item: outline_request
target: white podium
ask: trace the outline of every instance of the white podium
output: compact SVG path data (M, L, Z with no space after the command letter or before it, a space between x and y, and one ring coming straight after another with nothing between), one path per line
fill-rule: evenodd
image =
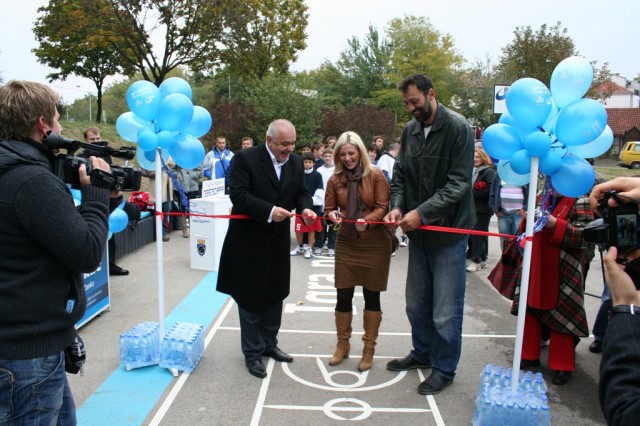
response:
M218 219L206 217L190 216L190 268L211 271L219 271L220 256L224 240L228 227L229 219ZM228 195L217 195L211 197L195 199L190 200L190 210L192 214L219 215L230 215L232 204Z

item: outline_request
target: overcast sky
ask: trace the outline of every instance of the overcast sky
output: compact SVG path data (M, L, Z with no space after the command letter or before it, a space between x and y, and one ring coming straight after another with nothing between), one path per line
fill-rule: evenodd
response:
M535 31L543 24L553 25L559 20L566 29L581 55L600 64L608 62L611 71L631 80L640 73L640 0L513 0L509 1L485 0L413 1L401 0L306 0L309 10L307 49L299 54L299 59L293 70L314 69L326 59L336 62L340 52L346 48L346 40L353 36L361 38L367 33L370 23L382 33L391 19L405 15L428 16L439 31L453 35L456 47L469 62L488 53L494 60L499 57L502 48L512 41L515 26L531 26ZM5 80L26 79L47 83L46 76L51 70L39 64L30 50L36 46L32 30L33 24L37 17L37 8L48 4L47 0L23 0L7 2L3 1L0 41L0 71ZM50 83L68 102L96 89L89 79L70 77L67 81Z

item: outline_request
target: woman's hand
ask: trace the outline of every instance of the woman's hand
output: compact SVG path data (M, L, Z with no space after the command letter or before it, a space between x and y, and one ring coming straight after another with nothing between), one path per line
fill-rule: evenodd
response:
M358 232L362 232L368 229L368 223L362 218L358 219L357 218L355 225L356 229Z
M332 221L334 224L339 225L341 224L342 220L342 218L339 212L337 211L333 211L327 214L327 219Z

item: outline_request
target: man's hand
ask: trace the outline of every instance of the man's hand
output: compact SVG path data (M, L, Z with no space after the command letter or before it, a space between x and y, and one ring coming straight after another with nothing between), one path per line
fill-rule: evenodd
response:
M612 297L613 305L630 305L632 304L640 306L640 292L636 290L635 285L627 273L625 273L623 267L616 262L618 252L616 247L610 247L604 257L605 271L606 281L609 287Z
M109 164L104 160L94 156L90 156L89 160L93 169L97 169L102 170L108 173L112 173ZM78 170L80 184L81 186L90 185L91 183L90 177L88 176L85 165L81 164Z
M402 219L403 216L401 211L399 209L395 208L389 212L383 219L383 221L388 224L386 225L390 230L394 231L398 228L398 224Z
M619 177L609 181L595 186L590 193L589 199L592 209L596 210L598 206L598 200L603 197L604 193L611 190L615 190L622 196L636 199L640 199L640 179L632 177ZM612 196L608 201L610 207L617 207L617 202Z
M420 217L416 210L413 210L404 215L399 225L405 233L412 231L416 229L423 224Z
M302 219L306 226L311 226L317 219L317 215L313 210L309 209L304 209L302 212Z
M276 222L280 222L292 216L291 212L285 209L276 206L273 211L272 216L272 221Z

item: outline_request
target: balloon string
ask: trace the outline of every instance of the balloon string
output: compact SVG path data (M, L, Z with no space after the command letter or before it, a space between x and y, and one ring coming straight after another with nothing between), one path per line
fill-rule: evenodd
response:
M511 239L515 238L521 240L532 240L532 237L525 237L525 235L515 235L476 230L428 225L420 225L417 229L429 231L474 235L498 237ZM176 216L199 217L218 219L241 220L252 219L249 215L241 214L217 215L190 213L174 212L155 212L163 220L165 216ZM364 221L358 223L367 223L371 225L399 225L399 222ZM293 214L292 217L308 218L308 216L297 214ZM342 219L342 222L350 222L355 223L358 221Z

